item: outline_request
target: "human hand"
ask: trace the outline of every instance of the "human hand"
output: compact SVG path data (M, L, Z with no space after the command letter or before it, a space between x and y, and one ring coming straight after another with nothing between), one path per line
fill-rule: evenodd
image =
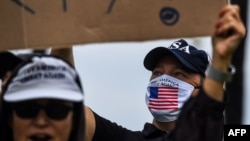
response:
M219 18L215 26L215 32L213 36L213 60L214 62L218 61L222 61L227 64L228 66L230 62L233 55L233 54L238 47L243 38L245 37L246 33L246 29L244 24L241 19L240 14L240 7L237 5L225 5L227 6L223 7L220 13Z

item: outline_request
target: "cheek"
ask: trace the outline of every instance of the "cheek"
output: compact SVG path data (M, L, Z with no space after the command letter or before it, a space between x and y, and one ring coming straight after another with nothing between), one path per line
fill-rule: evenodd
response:
M13 135L14 141L25 141L25 138L28 133L29 126L31 121L29 120L23 120L19 118L14 114L13 115L13 119L11 123L10 124L10 125L13 130Z

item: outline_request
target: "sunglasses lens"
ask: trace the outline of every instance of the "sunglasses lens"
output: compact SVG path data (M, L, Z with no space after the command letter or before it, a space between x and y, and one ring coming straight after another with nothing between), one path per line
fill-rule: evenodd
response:
M71 110L72 110L72 107L70 107L64 104L52 104L48 105L44 108L46 108L46 113L49 118L56 120L62 120L66 118Z
M39 110L39 107L35 105L32 103L26 102L28 103L20 103L14 104L14 110L17 116L21 118L26 119L34 118L37 114Z
M71 110L72 110L72 107L69 106L62 103L56 102L58 103L53 103L45 105L40 105L34 102L20 102L14 104L13 108L17 116L24 119L28 119L35 118L40 110L45 110L46 115L50 118L54 120L62 120L66 118Z

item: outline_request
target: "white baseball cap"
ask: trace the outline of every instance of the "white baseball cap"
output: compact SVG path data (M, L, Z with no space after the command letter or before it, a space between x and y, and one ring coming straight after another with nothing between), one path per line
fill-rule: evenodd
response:
M14 71L12 76L8 82L6 87L3 92L4 96L3 97L5 102L16 102L29 100L40 99L54 99L70 101L75 102L79 102L83 101L83 92L79 76L73 67L67 62L60 58L52 56L44 55L35 55L25 62L19 67Z

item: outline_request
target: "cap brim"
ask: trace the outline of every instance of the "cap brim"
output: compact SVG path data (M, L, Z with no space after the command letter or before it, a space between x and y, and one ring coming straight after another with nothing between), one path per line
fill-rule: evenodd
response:
M156 47L147 54L144 59L144 67L149 70L152 71L155 67L159 60L160 59L164 56L166 56L170 54L174 55L176 55L172 53L171 50L170 50L165 47Z
M144 67L149 70L152 71L155 67L159 60L160 59L164 56L170 55L170 54L174 56L188 69L192 71L197 72L195 68L192 63L191 63L187 61L188 59L182 51L177 50L169 49L165 47L157 47L149 52L146 56L144 60Z
M35 88L37 89L27 89L15 92L10 93L6 95L4 95L4 100L8 102L16 102L29 100L42 99L53 99L69 101L74 102L81 102L83 99L83 94L79 92L71 90L63 89L50 89L52 88L47 89L45 88L41 89Z

